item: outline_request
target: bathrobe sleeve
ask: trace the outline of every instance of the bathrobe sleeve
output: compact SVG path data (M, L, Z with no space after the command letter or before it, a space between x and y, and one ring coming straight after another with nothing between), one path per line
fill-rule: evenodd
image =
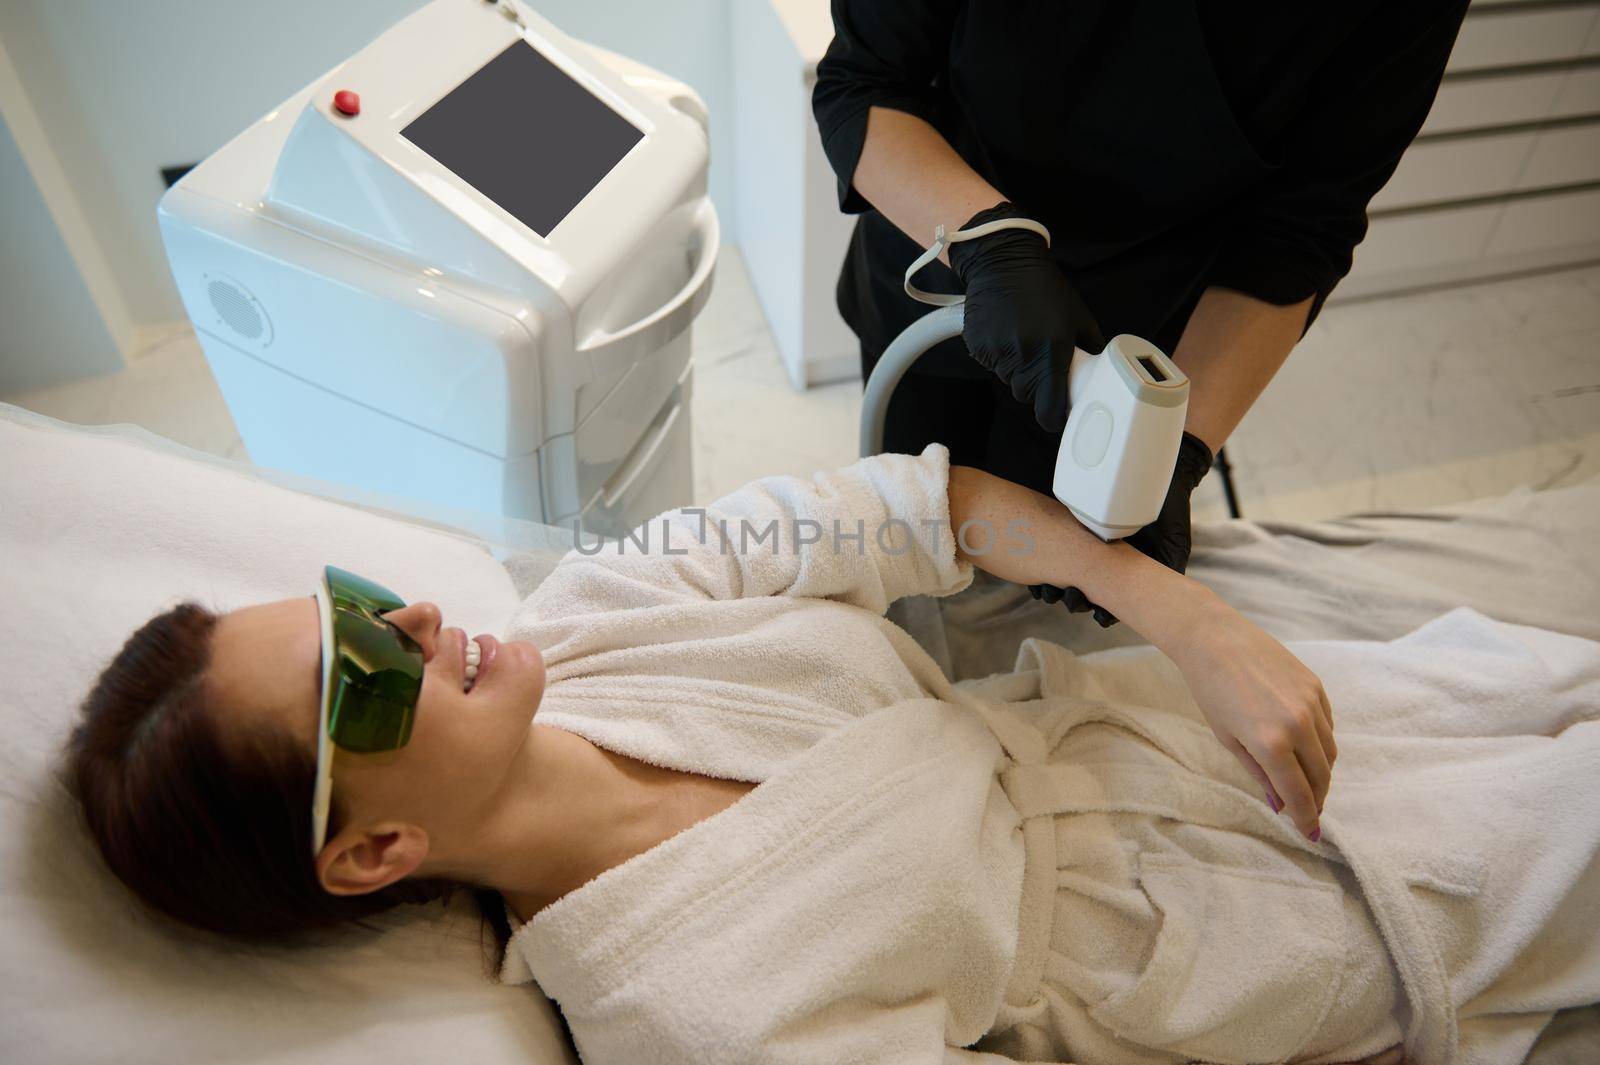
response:
M766 1033L748 1055L736 1055L736 1061L759 1061L766 1065L810 1065L817 1062L850 1062L859 1065L1073 1065L1068 1061L1026 1061L968 1048L951 1046L944 1042L944 1004L935 997L926 997L891 1007L863 999L837 1003L824 1013L797 1018L786 1028Z
M1073 1065L1065 1061L1024 1061L969 1048L950 1046L944 1042L944 1004L936 998L926 997L892 1007L862 999L838 1003L824 1014L798 1018L788 1029L767 1033L751 1056L739 1060L761 1061L765 1065L809 1065L816 1062L851 1062L860 1065Z
M849 1061L864 1064L902 1065L921 1061L931 1065L1067 1065L1071 1063L1024 1061L944 1043L944 1004L935 997L924 997L892 1007L860 999L828 1009L821 1017L814 1015L794 1019L786 1032L765 1032L757 1040L761 1060L769 1065L806 1065L818 1061ZM677 1061L680 1056L677 1041L670 1037L687 1021L683 1011L668 1003L661 1017L634 1016L633 1035L645 1030L662 1060ZM526 959L514 946L506 952L499 978L501 984L532 984L534 978ZM513 935L525 924L508 905L504 911ZM689 1057L698 1052L691 1037L681 1056ZM690 1032L698 1032L701 1025L690 1023ZM615 1026L607 1026L613 1036L619 1035ZM603 1050L615 1052L620 1048L607 1046Z
M721 600L773 596L810 597L847 603L883 615L894 600L916 594L943 596L963 590L973 579L973 564L957 557L948 504L949 456L945 445L931 442L920 455L889 453L863 458L844 468L804 476L780 475L758 479L703 508L684 507L663 513L586 556L579 547L569 551L529 601L545 617L645 607L690 600Z

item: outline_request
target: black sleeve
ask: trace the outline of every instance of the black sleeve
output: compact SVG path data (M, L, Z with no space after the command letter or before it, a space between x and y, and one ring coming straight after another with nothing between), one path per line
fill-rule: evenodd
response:
M1279 142L1281 166L1241 207L1207 281L1285 306L1315 296L1312 315L1351 266L1353 250L1367 232L1366 204L1386 183L1429 113L1468 1L1409 2L1382 5L1330 57L1311 83L1306 102Z
M874 105L906 112L936 125L935 81L946 69L958 0L831 0L834 36L818 66L812 104L824 151L837 176L840 208L847 213L859 213L871 207L852 186L852 179L866 135L869 108Z

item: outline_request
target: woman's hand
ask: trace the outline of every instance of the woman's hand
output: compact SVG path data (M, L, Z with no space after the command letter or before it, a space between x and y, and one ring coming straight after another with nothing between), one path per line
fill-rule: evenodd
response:
M1180 648L1167 651L1183 674L1204 717L1219 740L1263 786L1268 803L1277 811L1285 809L1300 831L1314 842L1320 840L1319 818L1337 754L1330 703L1317 676L1281 644L1217 598L1203 625L1195 627Z
M1103 543L1055 499L974 468L952 465L949 472L949 513L957 557L1004 580L1022 584L1044 583L1077 587L1169 656L1182 672L1199 707L1217 737L1261 784L1270 806L1287 810L1299 829L1315 841L1320 838L1318 820L1336 755L1331 708L1318 678L1277 641L1245 619L1202 584L1158 563L1125 542ZM1027 550L995 549L995 529L1024 534ZM967 547L961 531L974 521L989 526L982 550Z

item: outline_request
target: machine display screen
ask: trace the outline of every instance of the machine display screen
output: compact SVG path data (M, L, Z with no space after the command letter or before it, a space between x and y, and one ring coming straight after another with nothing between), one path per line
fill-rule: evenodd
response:
M518 40L401 130L403 136L542 237L549 234L607 173L643 138L643 132L584 88L527 43Z

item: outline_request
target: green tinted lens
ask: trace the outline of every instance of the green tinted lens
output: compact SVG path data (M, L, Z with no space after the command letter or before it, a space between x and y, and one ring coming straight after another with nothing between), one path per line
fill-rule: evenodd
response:
M335 608L350 608L375 613L399 609L405 606L404 600L386 588L346 570L331 566L325 566L325 575Z
M399 749L409 741L416 705L422 687L423 655L421 647L399 628L379 617L379 613L404 607L404 601L380 586L335 567L326 567L326 576L334 610L333 622L336 662L335 689L329 710L329 736L338 746L356 753L372 753Z

